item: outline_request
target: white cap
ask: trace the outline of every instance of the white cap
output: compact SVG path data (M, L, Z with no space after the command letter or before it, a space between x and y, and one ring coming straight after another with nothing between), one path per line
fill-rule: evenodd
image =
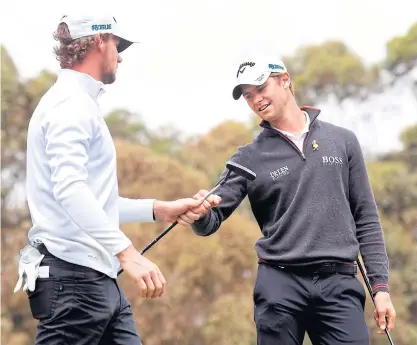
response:
M236 76L236 81L235 86L233 90L233 97L235 100L239 99L242 94L240 85L261 85L266 82L271 73L284 73L288 71L285 65L282 60L276 59L272 59L268 60L264 59L255 59L257 60L247 61L240 64Z
M118 46L118 52L120 53L130 46L133 43L140 43L132 39L131 35L122 31L114 16L106 15L64 15L59 22L67 24L70 34L72 39L77 39L83 37L95 35L102 33L110 33L120 38L120 42Z

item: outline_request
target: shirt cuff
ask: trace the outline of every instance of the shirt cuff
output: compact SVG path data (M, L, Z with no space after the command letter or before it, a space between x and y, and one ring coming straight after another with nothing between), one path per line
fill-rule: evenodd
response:
M153 211L155 199L137 199L119 198L119 211L120 223L137 222L155 222L154 213Z
M132 244L131 240L129 238L125 237L125 239L118 244L112 247L112 255L115 256L127 248Z

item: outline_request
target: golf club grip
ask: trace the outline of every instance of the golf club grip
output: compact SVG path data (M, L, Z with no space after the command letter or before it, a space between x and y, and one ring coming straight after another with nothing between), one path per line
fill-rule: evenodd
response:
M172 224L159 235L151 242L144 248L141 250L140 254L142 255L148 250L157 242L164 236L173 228L179 223L177 221ZM119 276L123 271L123 269L119 270L117 275Z
M366 285L369 293L373 302L373 303L376 308L375 300L372 293L372 288L366 275L362 265L359 259L356 260L356 261ZM391 345L394 345L393 341L387 328L386 326L385 328L385 332ZM385 317L387 325L388 323L388 318L386 317Z

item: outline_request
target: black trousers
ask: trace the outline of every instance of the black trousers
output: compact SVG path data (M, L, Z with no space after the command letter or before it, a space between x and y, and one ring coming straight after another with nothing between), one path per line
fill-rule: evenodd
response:
M49 254L42 261L41 266L49 266L49 278L37 278L35 291L28 293L30 307L33 317L39 320L36 339L36 345L130 345L141 345L141 341L137 331L130 306L119 287L116 280L111 278L104 274L89 268L72 264L61 260Z
M369 345L369 336L364 314L364 307L366 296L365 289L355 275L346 273L318 272L313 269L294 269L260 263L254 289L254 320L256 325L258 345L274 345L278 344L293 345L302 345L306 331L313 345L337 345L342 344Z

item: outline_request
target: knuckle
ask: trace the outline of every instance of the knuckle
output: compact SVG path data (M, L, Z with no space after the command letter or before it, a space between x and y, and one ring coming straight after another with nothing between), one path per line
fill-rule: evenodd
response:
M140 284L144 276L145 275L141 274L139 275L134 278L135 282Z

